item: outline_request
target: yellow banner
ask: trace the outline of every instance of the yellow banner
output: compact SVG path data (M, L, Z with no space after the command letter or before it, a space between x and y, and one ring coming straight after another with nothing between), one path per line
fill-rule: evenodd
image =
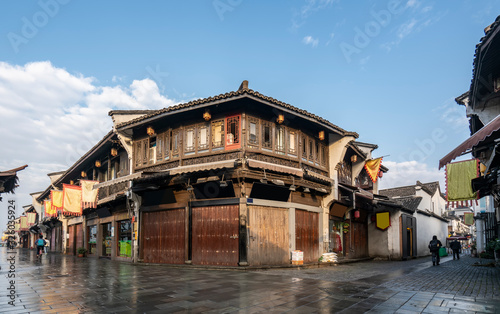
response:
M52 204L51 200L45 200L44 204L45 208L45 215L48 216L53 217L57 215L57 212L55 208Z
M63 184L63 214L68 215L82 215L82 192L81 187L67 184Z
M31 226L35 224L36 220L36 216L37 214L33 212L29 212L31 213L27 213L27 222L28 226Z
M378 177L378 175L382 161L382 157L379 158L366 161L365 165L365 169L373 182L376 182Z
M21 216L20 219L20 229L21 231L25 231L28 230L27 217L25 216Z
M98 183L100 182L98 181L81 180L82 196L82 203L84 208L96 208L97 206L98 189L93 189L93 186Z
M51 192L51 196L53 211L56 211L57 213L57 210L61 211L63 206L63 191L57 190L52 190Z

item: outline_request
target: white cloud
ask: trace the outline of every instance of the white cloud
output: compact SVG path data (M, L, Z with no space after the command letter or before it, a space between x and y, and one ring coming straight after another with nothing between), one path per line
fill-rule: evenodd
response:
M414 185L417 180L423 182L423 183L439 181L442 193L445 191L444 178L444 170L439 170L435 167L430 168L427 164L414 161L397 162L391 161L383 161L383 165L390 169L388 172L384 174L383 178L381 179L379 189L384 189L403 186Z
M311 44L310 45L314 48L318 46L319 40L317 39L315 39L311 36L307 36L303 38L302 42L307 45Z
M295 31L303 25L305 24L310 15L318 11L326 8L330 6L334 3L340 0L305 0L305 4L300 9L295 11L292 17L292 31Z
M38 62L28 63L23 66L0 62L0 146L2 150L0 161L0 171L11 169L26 164L30 166L19 173L20 186L16 191L16 196L20 201L18 207L31 203L30 193L46 189L49 183L47 173L64 170L70 166L100 140L113 127L108 112L115 109L157 109L173 105L174 101L160 94L157 84L150 79L136 80L129 86L97 86L94 78L70 73L64 69L56 67L49 62ZM0 223L0 232L5 225Z

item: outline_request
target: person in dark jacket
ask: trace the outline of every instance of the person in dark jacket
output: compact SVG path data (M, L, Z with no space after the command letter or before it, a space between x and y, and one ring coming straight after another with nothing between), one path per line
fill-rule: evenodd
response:
M442 246L442 243L438 240L436 235L434 235L428 246L432 255L433 266L438 265L439 265L440 259L439 254L439 250Z
M461 246L460 242L458 242L455 238L450 244L450 248L452 249L453 253L453 260L458 259L460 259L459 253L460 253Z

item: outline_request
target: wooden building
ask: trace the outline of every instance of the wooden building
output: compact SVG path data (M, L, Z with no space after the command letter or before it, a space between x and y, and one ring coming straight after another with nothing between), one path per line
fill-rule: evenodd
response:
M133 262L231 266L281 265L290 263L291 251L303 250L305 263L317 262L323 252L336 252L340 257L351 258L367 257L369 253L368 228L377 198L378 181L368 175L365 164L377 146L356 141L359 134L347 131L318 116L249 89L245 80L237 91L156 110L114 110L109 113L113 121L113 130L69 168L52 180L52 184L36 198L39 203L49 199L51 191L70 183L78 185L80 180L94 180L93 189L99 189L96 207L84 207L81 216L69 216L58 212L55 218L40 215L53 249L74 255L78 246L87 248L89 255ZM381 166L377 176L388 170Z
M132 173L120 182L129 181L134 220L137 224L138 238L135 253L138 261L153 263L235 266L290 264L290 253L295 250L304 251L304 263L317 262L322 253L333 250L330 235L335 220L342 223L336 231L343 235L339 242L349 244L336 252L351 258L368 256L367 220L373 209L373 194L377 189L377 182L370 181L363 167L376 145L354 142L358 136L306 111L261 94L248 88L248 82L244 81L236 91L166 108L137 117L125 111L110 111L121 144L128 152L132 152ZM345 193L360 199L357 203L340 197ZM344 227L347 218L353 228ZM352 209L361 214L354 217Z

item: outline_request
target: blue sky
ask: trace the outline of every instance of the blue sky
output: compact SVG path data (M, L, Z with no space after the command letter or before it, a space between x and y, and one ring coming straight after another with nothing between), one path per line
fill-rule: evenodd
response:
M206 1L104 1L41 0L37 1L0 1L0 124L2 153L0 157L0 171L29 163L29 168L20 173L21 185L16 196L19 206L30 203L29 193L45 189L49 183L46 173L65 169L110 130L111 122L106 113L112 109L154 109L236 90L243 79L249 80L250 88L318 115L345 129L359 133L359 141L378 144L374 157L386 155L383 163L391 169L381 182L384 188L445 179L437 161L469 136L464 107L455 104L453 99L469 89L475 46L484 34L483 30L500 14L500 2L487 0L461 1L390 0L386 1L299 0L285 1L212 0Z

